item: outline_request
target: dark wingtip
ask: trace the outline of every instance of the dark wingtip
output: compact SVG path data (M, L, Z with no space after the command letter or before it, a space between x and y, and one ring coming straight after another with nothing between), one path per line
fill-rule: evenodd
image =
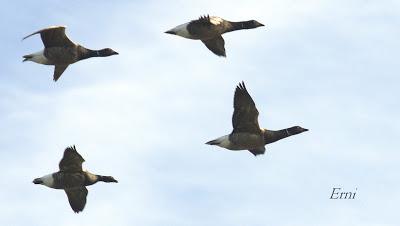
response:
M223 53L212 51L214 50L211 50L213 53L219 57L223 57L226 58L226 54L224 51Z
M69 146L65 149L70 150L76 151L76 149L75 145L70 145L72 146Z
M199 20L208 20L209 22L210 18L209 14L205 15L205 14L201 16L200 15Z
M244 81L243 81L239 82L239 84L237 86L238 89L242 90L246 90L246 87Z
M254 157L257 157L258 155L262 155L265 153L261 152L257 152L253 150L248 150L250 153L254 155Z

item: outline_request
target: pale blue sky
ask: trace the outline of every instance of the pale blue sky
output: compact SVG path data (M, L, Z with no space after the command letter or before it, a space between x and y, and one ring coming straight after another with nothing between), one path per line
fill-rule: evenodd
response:
M2 48L0 82L0 155L3 177L0 183L0 225L24 226L29 225L52 226L166 225L171 226L311 226L397 226L400 197L398 138L400 134L399 79L400 2L359 0L327 1L256 0L242 1L182 1L26 1L6 1L0 9ZM233 152L203 144L209 140L230 132L234 88L243 79L260 112L260 125L270 129L279 129L298 124L311 130L267 146L266 154L256 158L247 152ZM50 25L66 25L68 36L74 41L92 49L111 47L121 55L106 58L90 59L71 65L56 84L52 80L53 68L28 62L22 63L22 56L43 49L40 37L36 36L20 42L23 36ZM90 187L86 209L78 215L71 210L64 192L32 184L33 178L56 171L64 148L74 144L85 159L84 168L99 174L112 175L121 182L117 184L100 183ZM215 56L199 41L186 40L162 32L204 14L216 15L232 21L256 19L267 26L253 30L233 32L225 35L227 59ZM341 187L349 192L357 188L356 200L329 200L333 187Z

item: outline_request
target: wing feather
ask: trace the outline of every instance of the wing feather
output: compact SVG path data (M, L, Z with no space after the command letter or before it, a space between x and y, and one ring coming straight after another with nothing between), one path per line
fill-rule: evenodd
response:
M72 47L77 45L69 39L66 35L65 32L65 28L67 27L61 26L52 26L35 32L23 38L23 40L36 34L40 34L43 43L46 48L55 47Z
M83 211L84 208L86 204L88 191L86 188L87 187L79 187L77 188L69 189L65 189L68 199L69 202L71 207L75 213L79 213L79 212Z
M55 82L59 79L62 74L67 68L70 65L55 65L53 77L54 82Z
M213 39L203 40L202 41L206 47L215 54L219 56L227 57L226 56L226 54L224 45L225 43L223 38L221 37L223 36L219 36Z
M187 26L188 31L192 36L202 40L211 39L215 38L217 35L221 35L223 33L224 29L223 20L220 18L215 17L211 17L207 15L208 16L203 16L196 20L191 20Z
M83 158L76 150L75 146L70 146L72 147L67 147L64 152L63 158L61 160L59 164L59 167L60 171L68 172L70 173L74 172L78 172L82 171L82 164L85 160Z
M257 109L253 100L249 94L245 86L244 82L241 82L236 88L234 96L234 111L232 119L233 129L233 133L245 132L250 133L255 133L257 134L261 132L258 122L258 117L259 113Z

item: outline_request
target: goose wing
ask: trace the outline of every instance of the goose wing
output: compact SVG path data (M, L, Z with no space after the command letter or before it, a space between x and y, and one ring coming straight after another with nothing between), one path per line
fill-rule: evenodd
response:
M72 147L67 147L64 152L63 158L61 160L59 164L59 167L60 171L69 172L78 172L82 171L82 164L85 160L83 158L76 150L75 146L70 146Z
M23 40L36 34L40 34L43 43L46 48L55 47L73 47L77 45L69 39L65 33L65 28L67 27L61 26L53 26L35 32L23 38Z
M266 149L265 150L265 146L263 146L257 149L252 149L248 151L250 152L255 156L259 155L264 154Z
M53 77L54 82L55 82L59 79L62 74L66 69L69 65L55 65L55 67Z
M202 41L208 49L212 51L215 55L226 57L226 54L224 45L225 43L223 38L221 37L223 36L218 36L218 37L211 39L206 40L202 40Z
M210 38L223 33L224 26L222 26L224 21L222 18L216 17L211 17L207 15L208 16L201 16L199 19L190 21L188 25L187 24L187 29L189 33L196 37L206 37Z
M87 187L76 187L78 188L69 189L65 189L68 199L69 202L71 207L75 213L81 212L84 208L86 204L87 197L88 191L86 188Z
M253 100L249 94L245 86L244 82L241 82L236 88L234 96L234 111L232 119L233 129L233 133L239 133L243 132L250 133L255 133L257 134L261 132L258 122L258 117L259 113L257 109Z

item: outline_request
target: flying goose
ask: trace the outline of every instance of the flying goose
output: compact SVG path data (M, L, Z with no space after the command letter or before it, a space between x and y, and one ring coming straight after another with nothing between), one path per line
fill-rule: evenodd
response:
M86 187L94 184L100 181L107 182L105 183L113 182L117 183L118 181L111 176L105 176L93 174L87 171L82 171L82 164L85 160L83 158L76 150L75 146L71 146L66 148L62 159L59 164L59 171L33 180L33 184L40 184L55 189L63 189L66 193L71 207L75 213L77 213L83 210L85 206L86 202L86 197L88 193Z
M66 27L62 26L53 26L38 31L31 34L23 38L23 40L27 38L36 34L40 34L43 43L45 48L41 51L27 55L23 56L24 59L23 62L28 61L32 61L40 64L49 65L55 65L53 80L56 82L69 65L81 60L93 57L104 57L119 54L113 50L109 48L98 50L91 50L73 42L66 36L65 31Z
M225 49L224 44L225 44L224 40L221 35L225 33L237 30L248 29L256 28L264 25L254 20L235 22L228 21L216 16L202 16L198 19L180 25L172 29L165 32L165 33L170 34L177 35L185 38L197 40L201 40L206 46L210 50L216 55L226 57Z
M239 150L248 150L255 156L265 153L265 145L272 143L284 138L304 132L309 130L299 126L295 126L277 131L260 128L258 121L258 117L259 113L254 103L245 86L244 82L241 82L236 88L234 96L234 111L232 119L233 131L229 134L210 141L205 144L216 145L227 149L236 151Z

